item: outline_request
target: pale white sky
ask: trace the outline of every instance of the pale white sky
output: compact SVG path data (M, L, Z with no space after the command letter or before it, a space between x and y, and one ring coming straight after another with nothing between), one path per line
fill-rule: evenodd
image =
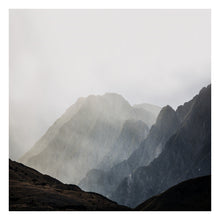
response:
M211 61L210 56L211 45L210 32L211 25L210 10L10 10L10 65L10 155L11 159L17 159L33 145L45 132L52 123L71 105L75 102L78 97L94 94L103 94L107 92L113 92L121 94L132 104L145 102L163 106L168 104L175 108L192 98L203 86L207 86L210 82Z

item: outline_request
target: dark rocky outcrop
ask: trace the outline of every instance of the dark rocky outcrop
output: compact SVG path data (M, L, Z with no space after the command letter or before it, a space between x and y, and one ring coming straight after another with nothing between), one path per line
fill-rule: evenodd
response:
M211 211L211 176L204 176L182 182L176 185L162 193L149 199L136 207L135 210L138 211Z

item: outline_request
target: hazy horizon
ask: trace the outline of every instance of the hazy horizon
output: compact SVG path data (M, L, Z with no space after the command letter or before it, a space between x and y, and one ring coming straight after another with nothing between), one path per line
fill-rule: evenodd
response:
M169 105L175 108L189 100L198 93L201 88L211 83L211 11L203 10L10 10L9 28L10 32L9 46L10 58L9 66L10 70L10 123L9 157L16 160L29 149L64 112L70 106L80 97L86 97L91 94L102 95L108 92L122 95L131 105L145 103L161 106Z

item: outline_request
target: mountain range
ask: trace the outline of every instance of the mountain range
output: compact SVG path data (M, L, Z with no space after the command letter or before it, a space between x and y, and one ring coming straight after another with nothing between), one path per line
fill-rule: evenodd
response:
M211 84L201 90L193 99L180 106L175 110L168 105L162 108L147 103L131 106L120 94L108 93L102 96L90 96L86 98L80 98L57 120L31 149L19 161L24 164L67 184L77 184L83 190L100 194L110 201L114 201L125 207L136 208L139 204L144 203L145 210L156 210L158 198L169 198L173 200L173 194L166 190L184 181L194 178L211 175ZM171 205L169 208L160 201L161 210L166 209L172 209ZM188 183L195 184L201 180ZM151 205L149 203L149 198L155 198L150 201ZM201 210L197 205L195 209ZM189 207L184 202L184 207ZM164 195L165 191L170 193ZM177 209L182 210L178 205Z
M136 169L127 177L123 179L117 188L112 194L110 198L118 202L118 203L134 207L148 198L160 193L176 184L188 179L211 174L211 85L206 88L203 88L198 95L197 95L189 102L177 108L176 115L180 115L180 124L174 134L167 140L163 150L160 155L147 166L142 166Z
M142 140L147 136L149 128L156 120L156 113L154 111L148 111L142 108L136 108L131 106L121 95L108 93L102 96L96 96L92 95L86 98L81 98L62 115L48 130L45 134L19 161L42 172L52 176L67 183L78 183L86 174L92 168L100 167L107 169L113 165L128 157ZM126 136L131 139L132 144L128 146L124 144L122 138L128 143L130 141ZM117 153L114 153L117 146L118 152L121 156L116 158ZM133 135L129 135L130 130L135 131ZM104 158L106 158L106 163L103 163Z

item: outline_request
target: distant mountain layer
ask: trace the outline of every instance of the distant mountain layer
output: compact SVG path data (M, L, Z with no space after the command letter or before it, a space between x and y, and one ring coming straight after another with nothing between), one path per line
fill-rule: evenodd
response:
M180 123L176 131L166 142L163 150L159 156L148 165L139 167L127 177L123 179L113 194L108 198L110 198L119 203L130 207L134 207L145 200L183 181L188 179L211 174L211 85L202 89L199 94L190 101L177 109L176 114L179 119Z
M149 199L135 208L136 211L211 211L211 176L204 176L193 179L188 180L177 185L160 194Z
M76 211L124 211L131 210L127 207L118 205L118 204L106 198L101 195L94 193L90 193L82 191L78 186L72 185L64 184L57 180L47 175L43 175L35 170L14 161L9 160L9 210L12 211Z
M142 109L141 108L146 110L150 112L156 116L158 115L161 109L161 107L154 105L146 103L142 103L144 104L139 104L133 105L134 108L138 108Z
M124 152L120 149L120 145L116 141L115 154L119 157L125 159L111 167L108 171L104 170L101 165L99 169L90 170L85 177L81 181L79 185L85 190L91 191L103 194L105 196L110 196L124 178L129 175L137 168L141 166L147 165L157 157L161 153L166 142L174 133L177 129L179 125L179 121L174 110L169 106L165 106L159 114L155 124L151 128L147 138L138 138L136 142L131 141L131 137L140 136L144 130L140 123L135 125L140 127L139 128L136 133L130 129L130 132L127 132L126 138L125 135L121 138L124 144ZM127 159L122 155L128 152L127 148L133 144L133 151ZM104 158L103 165L107 162L109 158Z
M34 147L21 158L21 162L42 172L68 183L76 183L84 190L99 193L120 204L134 208L139 204L150 198L159 194L179 183L189 179L211 174L211 84L202 90L193 99L178 107L176 111L167 105L159 111L158 107L151 107L147 104L132 106L122 97L116 94L106 94L102 96L91 96L80 99L72 106L51 126L43 137L36 143Z
M97 167L98 168L104 170L109 170L116 165L121 162L129 158L133 152L137 149L143 140L147 137L149 133L149 129L148 127L143 121L139 120L127 120L123 125L122 129L119 136L116 140L111 150L106 154L101 162Z
M78 183L86 174L90 169L102 167L102 169L108 170L113 166L123 160L128 158L142 140L146 138L149 129L155 121L157 116L153 113L142 108L134 108L121 96L116 94L108 93L102 96L96 96L92 95L86 98L81 98L64 113L48 130L45 134L19 161L42 172L52 176L66 183Z

